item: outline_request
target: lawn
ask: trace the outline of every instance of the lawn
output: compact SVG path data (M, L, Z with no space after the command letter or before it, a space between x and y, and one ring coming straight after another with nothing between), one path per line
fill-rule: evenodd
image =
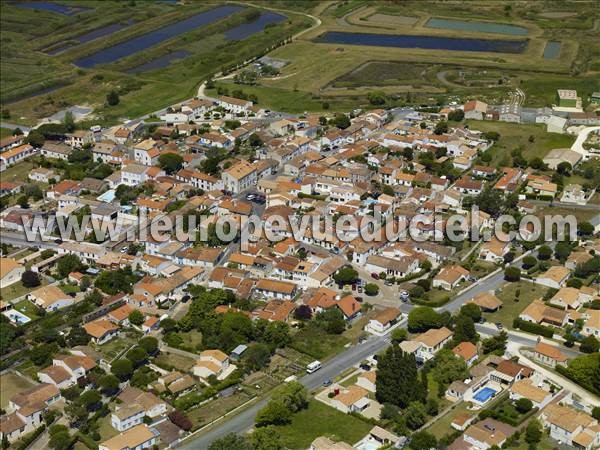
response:
M81 291L78 285L74 284L65 284L59 286L62 291L66 294L75 293L77 293Z
M551 150L557 148L570 148L575 139L573 136L563 134L551 133L547 133L544 125L522 124L518 124L495 121L476 121L470 120L466 122L472 130L478 130L484 132L492 131L500 133L500 138L490 149L493 158L489 165L492 166L511 166L511 151L519 149L521 154L525 159L529 160L535 157L543 158ZM529 141L533 136L533 142Z
M15 309L27 316L34 321L40 317L38 314L40 309L29 300L22 300L14 305L14 309Z
M342 335L334 335L328 334L315 326L308 325L292 337L292 343L290 346L294 349L320 360L326 359L336 353L340 352L350 340Z
M435 422L429 427L427 431L433 434L439 439L446 435L446 434L450 434L453 430L450 426L455 417L463 413L467 413L472 415L473 413L467 411L467 406L466 402L459 402L445 415Z
M485 313L484 316L488 321L494 323L498 322L502 323L505 327L512 328L513 321L523 310L527 306L534 300L542 297L548 288L534 284L528 281L522 281L514 283L507 283L502 286L496 296L503 302L503 306L499 311L492 313ZM518 289L520 292L519 301L515 303L516 293Z
M0 407L4 409L8 404L11 397L34 386L32 382L11 372L7 372L6 374L0 376L0 388L1 396Z
M243 404L252 398L250 395L242 391L243 392L237 392L233 395L226 397L221 397L199 407L186 412L186 414L193 424L194 428L198 428L224 415L228 412Z
M154 361L155 364L160 367L167 367L172 368L179 371L186 372L190 372L195 364L195 360L191 358L186 357L170 353L163 352L155 358Z
M352 444L357 442L368 433L373 426L353 416L345 414L318 401L310 400L308 408L293 415L291 424L276 427L280 434L286 448L302 450L308 448L313 440L320 436L325 436L335 441L343 441Z
M29 288L24 286L21 281L13 284L2 289L2 299L5 301L11 300L25 295L40 287L49 284L43 275L40 279L41 285L33 288Z
M28 182L28 175L30 171L38 165L33 162L32 158L21 162L6 169L2 174L2 181L18 182L22 182L24 183Z
M97 422L99 426L98 431L101 437L101 441L104 441L120 433L112 427L111 422L111 414L108 414L107 416L99 418Z
M119 336L102 345L95 346L97 351L103 354L106 359L110 361L120 355L124 350L128 349L137 342L141 336L140 334L132 331L121 332Z

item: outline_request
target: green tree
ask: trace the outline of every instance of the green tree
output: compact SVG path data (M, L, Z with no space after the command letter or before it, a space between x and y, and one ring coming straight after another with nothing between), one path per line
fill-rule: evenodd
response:
M433 328L440 328L448 324L448 320L447 316L437 313L433 308L425 306L419 306L411 310L408 316L408 328L410 332L423 332Z
M144 321L144 317L143 313L136 309L137 310L134 310L129 314L128 319L130 323L137 326L141 326L142 325Z
M407 426L412 430L416 430L422 426L426 423L427 415L426 409L424 404L419 402L413 402L409 404L409 405L404 414L405 421Z
M564 263L570 255L572 251L571 245L567 242L557 242L555 246L555 257L562 263Z
M120 359L113 362L111 366L111 372L118 378L123 381L129 378L133 372L133 366L132 362L128 359Z
M306 388L300 383L296 381L292 381L292 382L285 384L277 394L273 398L282 402L291 412L295 413L307 407L308 405L308 400Z
M344 332L346 327L345 320L343 314L339 309L335 308L330 308L324 311L317 314L315 318L316 323L322 328L329 334L340 334Z
M350 266L344 266L335 273L333 278L338 285L350 284L354 282L358 279L358 272Z
M505 331L501 331L498 335L487 338L482 341L482 347L484 354L492 353L492 352L496 353L503 354L506 348L506 345L508 341L508 335Z
M101 394L97 391L92 389L86 391L79 397L78 401L89 411L97 409L102 398Z
M540 442L542 437L542 428L540 422L536 419L532 419L528 424L525 430L525 441L529 444L536 444Z
M406 329L398 327L393 330L391 334L391 339L394 344L398 344L408 339L408 333Z
M442 120L435 125L434 132L436 135L440 135L448 132L448 124L447 122Z
M477 304L473 303L467 303L460 307L459 314L467 316L471 318L474 322L478 322L482 317L481 308Z
M72 133L75 129L75 125L74 116L73 114L69 109L65 114L62 122L67 132Z
M468 368L465 362L462 358L458 357L449 349L441 349L436 354L433 360L433 368L431 372L434 379L443 386L439 388L441 392L445 391L447 386L454 381L466 379L468 376Z
M268 346L262 343L256 343L249 346L243 356L243 360L245 365L249 370L253 371L257 371L262 369L266 367L269 363L271 357L271 353Z
M365 286L365 294L369 296L374 296L378 295L379 291L379 287L377 284L373 283L367 283Z
M118 391L119 387L119 379L115 376L111 374L107 374L99 377L99 385L105 395L112 395Z
M476 198L475 203L478 204L480 209L485 212L489 214L495 218L499 216L502 211L503 200L502 195L498 190L494 189L488 184L480 194Z
M520 280L520 277L521 273L519 268L512 266L510 266L504 269L504 279L507 281L512 282L516 282Z
M60 431L53 434L50 438L48 442L49 447L55 450L68 450L72 445L73 439L69 434L68 430L63 430L65 431Z
M344 129L348 128L351 124L349 117L342 113L337 113L333 119L333 123L337 128Z
M272 399L265 407L258 411L255 420L256 427L262 427L270 425L283 425L291 422L292 413L281 400L276 400Z
M580 348L581 352L586 353L595 353L599 351L600 349L600 343L594 336L590 335L586 337L581 341Z
M367 94L367 97L369 101L372 105L381 105L385 104L386 100L385 92L381 91L372 91Z
M74 325L70 330L67 336L67 341L70 346L87 345L91 339L83 327L79 325Z
M141 347L150 355L155 354L155 353L158 349L158 339L152 336L147 336L139 340L138 345Z
M529 269L533 267L537 264L537 259L533 256L529 255L524 257L522 261L522 265L523 269Z
M120 101L119 95L115 90L111 90L106 96L106 101L109 106L114 106L118 105Z
M126 357L129 361L131 361L134 367L138 367L144 363L147 360L148 356L147 352L140 346L136 346L127 352Z
M549 246L545 245L542 245L538 250L538 258L541 260L547 260L551 258L552 256L552 250Z
M381 403L389 403L397 406L401 408L405 408L411 403L415 401L424 401L427 394L424 390L422 384L418 382L418 374L416 362L414 355L405 353L397 346L391 346L386 351L378 360L378 369L376 383L376 398Z
M56 265L56 269L58 274L61 279L67 277L69 273L74 272L83 271L84 266L78 256L71 254L66 254L58 259Z
M183 164L183 156L173 153L165 153L160 155L158 159L159 165L169 175L174 173L178 171L182 168Z
M24 287L31 288L39 286L41 283L39 276L37 273L30 270L26 270L21 276L21 281Z
M515 404L517 411L518 411L522 414L524 414L528 412L533 408L533 404L531 400L528 399L523 397L523 398L518 399Z
M458 122L462 121L464 118L464 111L461 109L457 109L452 111L448 114L448 120Z
M425 431L420 431L411 435L411 440L409 446L410 449L415 450L429 450L433 448L437 448L437 440L435 436Z
M562 161L564 162L559 163L556 168L557 173L564 176L570 176L570 174L572 170L572 165L566 161Z
M475 329L475 325L473 320L470 316L459 314L455 320L454 335L454 341L458 343L467 341L475 343L479 340L479 335Z
M253 450L250 444L245 437L232 433L227 435L214 441L208 446L208 450Z
M249 437L250 444L253 450L283 450L285 447L282 441L281 436L275 427L270 426L260 428L256 428Z
M594 226L589 222L588 221L578 222L578 233L582 236L588 237L593 235L595 230Z

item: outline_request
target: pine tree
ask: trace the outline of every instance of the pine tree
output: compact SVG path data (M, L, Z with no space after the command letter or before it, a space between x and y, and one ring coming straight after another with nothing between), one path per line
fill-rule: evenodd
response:
M405 353L397 346L391 346L380 359L378 363L378 374L376 382L376 394L377 400L381 403L390 403L405 409L412 401L423 401L426 397L427 391L423 383L419 378L416 361L414 355Z

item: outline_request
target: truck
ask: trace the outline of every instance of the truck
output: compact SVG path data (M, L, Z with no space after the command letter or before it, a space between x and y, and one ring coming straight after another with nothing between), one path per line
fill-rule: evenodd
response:
M316 360L308 364L306 368L306 372L309 374L313 373L320 369L322 367L322 363L320 361Z

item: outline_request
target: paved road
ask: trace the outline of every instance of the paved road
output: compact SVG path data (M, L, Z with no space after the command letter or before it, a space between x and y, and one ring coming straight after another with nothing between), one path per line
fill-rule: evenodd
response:
M0 237L2 242L13 246L20 247L37 247L43 249L54 249L58 246L51 240L45 242L41 240L39 234L36 234L36 238L32 241L28 241L22 233L4 231L0 231Z
M576 204L570 203L562 203L557 201L551 202L540 200L527 200L536 205L550 206L557 207L588 210L596 211L600 211L600 205L591 203L583 205Z
M3 128L13 129L18 128L22 130L23 132L27 134L30 130L31 128L22 125L6 122L0 122L0 127Z

